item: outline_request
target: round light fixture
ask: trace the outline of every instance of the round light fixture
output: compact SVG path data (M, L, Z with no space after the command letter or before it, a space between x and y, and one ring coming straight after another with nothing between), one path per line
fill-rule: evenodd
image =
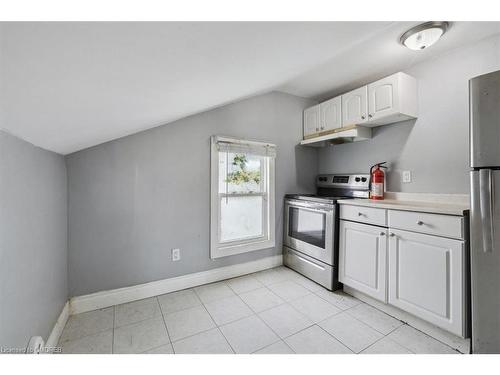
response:
M400 38L400 42L405 46L410 49L415 50L422 50L436 43L447 30L449 26L449 22L439 21L431 21L416 26L405 32Z

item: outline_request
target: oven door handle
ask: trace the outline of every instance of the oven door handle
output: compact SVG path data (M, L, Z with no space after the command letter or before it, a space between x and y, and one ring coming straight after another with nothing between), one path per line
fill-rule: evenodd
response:
M317 211L329 212L334 210L334 206L332 205L328 205L312 203L305 203L297 201L292 201L290 200L285 203L290 207L295 207L308 209L312 210Z

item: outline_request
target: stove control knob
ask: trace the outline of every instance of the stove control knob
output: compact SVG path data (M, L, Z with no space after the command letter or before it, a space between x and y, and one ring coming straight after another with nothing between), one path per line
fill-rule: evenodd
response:
M356 182L360 182L361 178L360 180L360 177L356 177L355 180Z
M366 177L362 177L361 180L362 182L366 182L367 180L367 178Z

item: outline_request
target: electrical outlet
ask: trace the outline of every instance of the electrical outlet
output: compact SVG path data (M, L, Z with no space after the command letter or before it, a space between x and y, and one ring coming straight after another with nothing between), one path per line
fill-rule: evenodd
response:
M179 261L180 259L180 249L172 249L172 261Z
M406 170L402 172L402 182L405 183L411 183L411 171L407 170Z

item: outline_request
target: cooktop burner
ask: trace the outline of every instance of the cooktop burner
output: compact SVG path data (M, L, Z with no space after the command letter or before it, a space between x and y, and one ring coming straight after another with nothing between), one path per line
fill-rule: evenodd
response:
M316 178L317 194L287 194L285 198L292 199L303 200L331 204L335 204L337 200L341 199L356 198L369 198L369 175L365 174L349 174L345 175L327 174L319 175Z

